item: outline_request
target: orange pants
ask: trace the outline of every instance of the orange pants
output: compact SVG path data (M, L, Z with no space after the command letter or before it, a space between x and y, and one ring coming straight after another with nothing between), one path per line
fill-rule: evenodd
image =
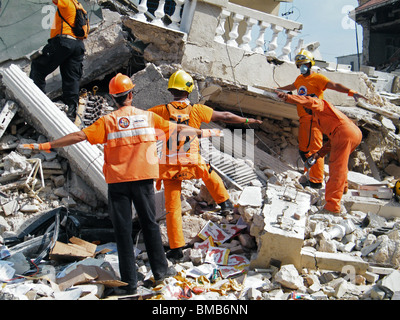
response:
M307 158L308 157L317 152L322 147L323 143L323 135L321 131L317 125L315 121L312 121L312 117L305 116L300 119L299 132L298 140L299 146L299 150L306 153ZM319 158L309 171L309 180L314 183L322 183L324 179L324 158Z
M181 199L181 184L182 180L178 179L163 179L165 199L165 204L167 215L166 214L167 233L169 240L169 244L171 249L179 248L185 246L185 241L183 233L182 222ZM202 179L205 185L216 203L220 203L229 199L229 195L220 176L214 171L209 172L208 170L209 166L201 165L197 169L195 178ZM183 169L180 171L184 171L184 167Z
M325 197L326 203L324 207L327 210L338 213L340 212L340 203L345 187L347 187L348 159L350 155L362 141L362 134L360 130L356 125L350 123L348 124L343 124L337 127L333 134L329 138L331 143L331 147L329 165L329 178L325 190Z

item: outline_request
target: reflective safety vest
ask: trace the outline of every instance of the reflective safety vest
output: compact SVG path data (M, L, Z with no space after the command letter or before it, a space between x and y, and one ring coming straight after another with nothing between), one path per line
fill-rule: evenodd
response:
M104 146L104 157L105 161L104 172L107 182L110 183L158 178L158 160L156 150L156 131L154 127L154 113L131 107L123 107L105 116L104 117L107 140Z
M176 134L171 135L167 142L166 147L166 160L167 164L177 164L184 165L197 164L199 160L199 140L195 132L192 136L187 136L185 140L178 141L178 135ZM169 121L174 123L189 125L190 114L192 110L193 106L189 104L190 105L183 105L180 107L175 106L171 104L167 104L166 108L169 114Z

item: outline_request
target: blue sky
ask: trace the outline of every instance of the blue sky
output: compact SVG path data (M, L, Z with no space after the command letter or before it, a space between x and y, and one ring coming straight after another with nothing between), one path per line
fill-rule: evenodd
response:
M353 54L357 53L356 36L354 21L348 19L346 13L350 8L354 8L358 6L358 0L293 0L292 4L281 2L280 11L280 17L285 18L299 22L303 24L303 29L300 35L294 38L293 43L296 46L300 37L304 39L305 44L316 41L320 43L319 49L322 55L323 60L332 62L336 62L336 57L339 56ZM357 27L360 53L362 51L362 28L359 24ZM293 13L287 16L282 16L281 14L288 11L293 11Z

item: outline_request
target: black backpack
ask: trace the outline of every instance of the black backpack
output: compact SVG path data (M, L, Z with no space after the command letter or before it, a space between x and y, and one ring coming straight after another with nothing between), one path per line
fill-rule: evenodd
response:
M89 21L87 13L83 7L80 3L74 0L71 1L73 1L76 8L76 14L75 19L74 26L71 26L62 16L58 8L57 10L59 15L62 20L70 26L73 32L77 38L82 39L86 39L88 35L90 29L89 25Z

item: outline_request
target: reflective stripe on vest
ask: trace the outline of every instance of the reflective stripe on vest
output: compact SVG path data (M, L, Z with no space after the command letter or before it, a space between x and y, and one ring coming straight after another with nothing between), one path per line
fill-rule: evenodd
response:
M156 133L152 113L135 108L131 108L130 112L126 112L126 109L122 112L117 111L105 117L107 130L107 146L108 148L144 142L156 142Z
M126 131L121 131L117 132L109 133L107 138L108 142L111 140L121 138L132 137L142 135L155 135L155 129L153 128L140 128L142 129L137 129Z

